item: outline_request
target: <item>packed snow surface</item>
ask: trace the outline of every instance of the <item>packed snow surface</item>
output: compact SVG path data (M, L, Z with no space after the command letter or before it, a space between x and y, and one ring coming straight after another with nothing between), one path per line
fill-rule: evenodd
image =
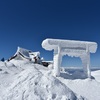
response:
M12 60L9 62L0 62L0 100L100 100L100 70L96 71L93 71L92 74L94 78L90 80L88 79L84 79L83 73L80 71L76 71L75 69L75 72L71 73L64 70L61 72L61 76L59 77L54 77L52 74L52 68L45 68L45 67L41 65L35 64L32 62L20 60Z

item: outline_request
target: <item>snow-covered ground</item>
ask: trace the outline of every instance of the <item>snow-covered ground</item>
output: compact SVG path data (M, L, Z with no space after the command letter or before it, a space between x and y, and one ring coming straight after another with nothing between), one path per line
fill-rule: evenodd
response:
M94 70L93 68L91 75L92 73L92 79L91 80L89 79L84 79L84 75L81 74L83 73L82 70L72 69L68 69L71 74L70 74L67 72L65 76L63 73L62 77L57 78L61 81L67 86L74 92L85 97L89 100L100 100L100 70L95 70L97 69Z
M70 69L62 70L61 75L60 77L54 77L52 73L52 69L48 68L45 67L41 65L35 64L33 62L18 60L12 60L9 62L0 62L0 100L100 100L100 70L98 70L92 71L92 79L85 79L85 78L82 71L80 70L74 69Z

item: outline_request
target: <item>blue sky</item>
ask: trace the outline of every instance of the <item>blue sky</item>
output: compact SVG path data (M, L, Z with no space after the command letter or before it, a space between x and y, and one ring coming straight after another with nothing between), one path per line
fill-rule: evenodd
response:
M41 47L41 43L44 39L49 38L53 38L77 40L89 41L93 41L98 43L98 49L96 53L95 54L91 54L91 62L92 66L100 66L100 1L98 0L0 0L0 58L5 57L6 59L13 55L15 52L18 46L35 51L40 51L42 56L47 60L52 60L52 52L46 51ZM63 64L61 65L68 66L73 66L71 65L80 66L81 62L79 58L75 58L65 57L63 59Z

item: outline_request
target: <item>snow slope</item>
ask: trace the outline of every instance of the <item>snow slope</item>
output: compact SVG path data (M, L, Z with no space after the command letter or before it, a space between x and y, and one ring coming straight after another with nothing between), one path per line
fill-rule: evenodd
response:
M100 83L100 70L96 70L98 71L93 71L92 74L93 77L94 75L95 80Z
M84 79L84 77L82 71L78 69L78 70L78 71L73 72L73 76L72 74L68 76L69 73L68 72L64 74L66 75L63 77L62 77L57 78L61 81L73 91L76 93L85 97L89 100L100 100L100 70L98 70L92 71L92 79ZM77 70L77 69L70 69L70 71L73 70ZM67 77L64 77L66 76L67 74Z
M76 93L85 97L89 100L100 100L100 83L94 80L90 80L86 79L82 80L81 79L71 80L65 80L67 79L63 80L65 79L60 79L61 82L62 80L65 85L66 83L66 87L67 86L73 91Z
M78 71L74 73L73 74L69 72L63 71L61 77L56 77L52 76L52 69L47 68L37 64L31 63L33 62L18 60L12 60L9 62L0 62L0 69L2 69L0 72L0 100L100 100L100 70L96 71L93 71L92 74L94 78L95 79L90 80L88 79L83 79L81 75L81 77L78 76L83 73Z
M64 84L55 77L53 77L50 71L46 68L40 65L27 62L26 64L24 61L24 63L20 61L20 64L23 70L19 71L17 74L13 74L13 76L11 77L9 74L9 82L8 82L4 76L3 79L0 80L4 80L4 77L5 79L6 80L2 83L2 87L0 87L0 90L3 92L0 95L1 100L69 100L67 99L72 100L81 100L84 98L80 96L75 93ZM18 61L18 64L15 64L16 61L13 61L16 67L19 63ZM3 85L3 83L6 83L6 85ZM12 81L11 79L12 78Z

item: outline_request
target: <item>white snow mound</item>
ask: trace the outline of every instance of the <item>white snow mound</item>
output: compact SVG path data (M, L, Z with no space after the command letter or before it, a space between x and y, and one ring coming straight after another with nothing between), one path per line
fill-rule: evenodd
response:
M80 96L78 96L73 92L64 84L55 77L51 76L53 75L47 74L43 74L45 73L38 69L38 67L38 65L34 65L34 67L32 66L27 69L22 71L20 74L16 75L16 76L14 80L15 80L12 84L12 85L5 89L4 90L3 94L1 96L1 100L82 100L84 99ZM41 66L39 66L39 67L43 67Z

